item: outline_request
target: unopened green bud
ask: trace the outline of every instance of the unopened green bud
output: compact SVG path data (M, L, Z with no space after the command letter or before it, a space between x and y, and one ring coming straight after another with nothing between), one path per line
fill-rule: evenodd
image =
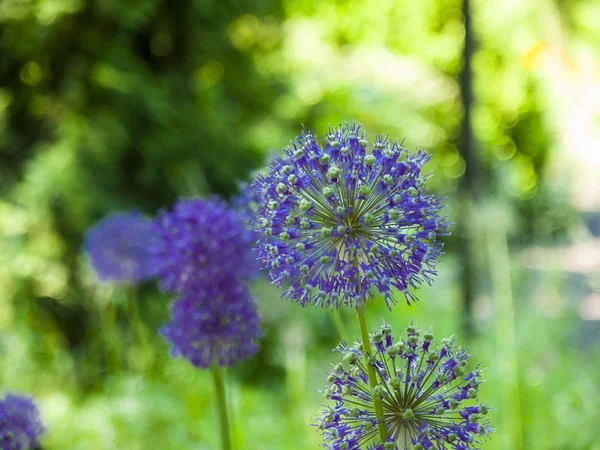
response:
M408 408L404 410L402 417L406 420L411 420L415 418L415 416L413 410L409 408Z
M299 203L299 209L304 212L310 209L311 207L311 203L304 199L301 199Z
M308 230L310 227L310 222L306 219L302 219L300 224L300 228L303 230Z
M409 187L407 190L408 195L412 197L416 197L418 194L418 190L413 187Z
M294 171L293 170L292 166L288 165L284 165L286 166L283 166L281 171L282 171L283 174L289 174Z
M274 210L278 208L279 204L278 202L273 200L274 201L270 201L268 205L269 209Z
M289 233L285 231L282 231L279 236L282 241L287 241L289 238Z
M347 352L344 356L344 361L350 364L354 364L356 360L356 354L353 352Z
M428 357L428 360L431 362L437 362L435 361L439 360L439 354L437 353L430 353Z
M374 398L383 398L384 392L384 388L380 385L378 385L373 388L372 394Z
M423 450L424 448L422 444L418 443L414 446L413 445L413 450Z
M373 423L369 421L363 421L361 424L362 428L367 431L373 428Z
M360 139L359 141L359 145L362 147L367 147L368 145L368 141L363 139Z
M347 227L343 225L339 225L337 228L338 233L341 235L345 233L347 231Z
M457 400L453 398L449 400L449 404L450 408L454 410L458 408L459 404L459 400L458 402Z
M295 159L299 159L303 157L304 155L304 151L301 149L297 149L294 153L294 157Z
M360 414L360 410L358 408L354 408L350 410L350 416L353 417L358 417Z
M339 167L335 166L330 166L327 172L328 177L331 178L336 178L340 175L341 171L341 170Z
M393 177L391 175L387 174L386 174L383 176L383 180L386 185L388 185L392 184L393 180Z
M456 377L460 377L464 375L465 373L465 372L464 368L460 366L456 366L454 369L454 373Z
M436 415L443 415L445 410L444 409L443 407L438 407L435 412Z
M400 213L397 209L393 208L388 211L388 213L389 219L392 221L396 221L400 217Z
M289 256L285 258L285 260L288 265L291 265L294 261L293 257Z
M368 186L366 185L361 185L359 188L359 195L363 197L366 197L370 192L370 190Z
M486 415L488 414L489 409L487 405L481 404L483 405L480 405L481 414Z
M451 433L447 436L447 440L451 443L455 442L457 439L457 435L455 433Z
M287 191L287 186L283 183L278 183L277 188L276 186L276 191L281 194L282 193L286 193Z
M327 187L323 188L322 193L325 198L329 198L330 197L334 194L335 190L330 186L325 186Z
M297 180L297 176L294 174L290 174L287 179L290 184L295 184Z
M394 346L390 346L386 351L389 357L395 357L398 353L398 349Z
M347 396L351 396L353 391L350 385L344 385L343 389L342 390L342 395Z
M433 340L433 333L432 333L429 331L424 334L424 340L429 341L429 342Z
M448 381L448 377L445 373L441 373L438 377L438 381L442 384L446 383Z
M366 224L371 224L373 222L374 218L373 214L369 213L366 213L364 216L365 225Z
M390 379L389 383L392 388L396 390L400 389L401 385L402 384L400 379L398 377L394 377Z
M478 394L476 389L471 388L468 392L468 395L470 399L474 399L478 397L477 396Z
M323 164L328 164L330 160L330 155L326 154L323 154L319 159L319 161Z
M346 146L345 146L340 149L340 153L345 156L347 156L349 153L349 148Z
M332 141L330 144L330 146L334 149L335 149L339 148L341 144L340 143L339 141Z
M321 264L327 264L330 260L331 259L327 256L322 256L320 259Z
M374 155L366 155L363 159L363 164L366 166L372 166L376 161L376 159Z
M322 227L321 230L321 235L324 237L330 237L332 233L332 228L326 227Z
M395 194L393 197L393 202L396 204L400 204L402 201L402 196L399 194Z
M336 379L336 377L332 374L330 374L327 379L327 380L329 383L333 383Z
M342 206L337 206L336 209L336 213L339 215L343 215L345 212L345 208Z
M295 221L294 217L292 216L287 216L286 219L286 223L289 227L290 226L294 225Z

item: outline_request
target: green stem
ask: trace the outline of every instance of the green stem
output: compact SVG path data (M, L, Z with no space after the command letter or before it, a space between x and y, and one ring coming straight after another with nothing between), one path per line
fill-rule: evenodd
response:
M357 308L359 323L365 356L369 382L372 391L377 384L378 384L375 369L369 362L369 358L372 353L366 322L365 313L365 306L359 306ZM373 402L376 416L378 420L378 427L381 443L384 444L387 440L387 431L384 416L381 398L377 398L373 397Z
M225 390L223 376L221 369L216 363L211 366L211 371L213 378L217 399L217 404L220 423L222 447L223 450L232 450L229 422L228 416Z

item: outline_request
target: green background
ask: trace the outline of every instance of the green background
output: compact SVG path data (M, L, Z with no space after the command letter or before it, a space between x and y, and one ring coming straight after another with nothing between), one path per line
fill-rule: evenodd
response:
M168 318L169 297L159 294L153 282L130 288L98 283L80 246L86 229L111 212L136 208L151 216L180 196L235 195L237 186L306 127L322 134L328 126L354 120L363 122L370 137L383 132L431 152L432 190L447 197L447 214L455 224L434 285L418 290L419 303L387 311L378 297L367 315L373 329L385 320L398 330L413 320L423 327L432 326L437 338L454 334L488 370L480 398L498 409L489 414L498 431L482 448L504 450L600 450L596 427L600 412L600 252L594 228L598 207L576 199L598 198L598 192L576 190L578 174L570 160L576 150L597 149L577 127L584 119L595 133L600 126L598 104L564 108L599 84L600 4L591 0L472 1L470 11L474 33L472 130L477 146L476 188L465 183L463 112L459 81L462 74L464 29L460 0L267 1L167 0L1 0L0 7L0 389L36 396L48 431L42 442L45 450L218 449L217 423L211 377L182 360L172 360L157 330ZM267 331L258 355L227 373L237 449L311 449L322 443L313 421L324 399L320 394L338 337L330 311L304 309L279 299L280 292L263 280L252 285ZM464 329L464 264L472 268L472 329ZM347 340L359 335L355 314L342 311Z

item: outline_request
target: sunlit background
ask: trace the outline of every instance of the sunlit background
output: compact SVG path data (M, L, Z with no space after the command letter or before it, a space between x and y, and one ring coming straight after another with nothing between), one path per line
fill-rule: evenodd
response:
M157 330L167 320L170 297L160 294L154 283L126 287L99 283L81 249L84 231L110 212L136 208L151 216L180 196L220 194L229 199L273 151L279 151L306 126L319 134L344 121L360 120L369 134L386 133L431 152L432 189L447 197L447 214L454 223L434 286L419 289L420 303L387 311L379 298L368 314L372 328L386 320L398 329L413 320L422 326L432 325L437 337L454 334L488 370L480 398L497 408L489 414L498 432L482 447L487 450L599 450L600 381L600 3L593 0L473 0L466 6L459 0L239 0L137 0L1 0L0 19L0 389L36 396L48 431L42 442L45 450L211 450L219 447L211 378L183 360L173 360ZM282 302L279 290L260 280L253 287L267 331L259 355L228 373L236 449L317 449L322 442L312 423L324 399L320 394L338 337L331 313ZM354 313L343 311L347 339L359 336ZM465 49L465 15L469 39Z

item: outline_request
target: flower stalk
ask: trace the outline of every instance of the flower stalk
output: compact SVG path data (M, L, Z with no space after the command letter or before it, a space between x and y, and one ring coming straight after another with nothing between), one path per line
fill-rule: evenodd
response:
M221 435L222 450L232 450L230 428L227 407L226 395L222 371L218 364L214 363L211 367L211 372L217 398L217 406L219 418Z
M378 384L375 370L372 364L368 363L372 354L372 350L366 323L365 310L367 305L363 305L363 307L358 307L357 311L363 346L365 357L365 365L367 368L369 384L372 391ZM387 441L387 433L381 397L373 396L373 403L376 416L380 439L383 444Z

